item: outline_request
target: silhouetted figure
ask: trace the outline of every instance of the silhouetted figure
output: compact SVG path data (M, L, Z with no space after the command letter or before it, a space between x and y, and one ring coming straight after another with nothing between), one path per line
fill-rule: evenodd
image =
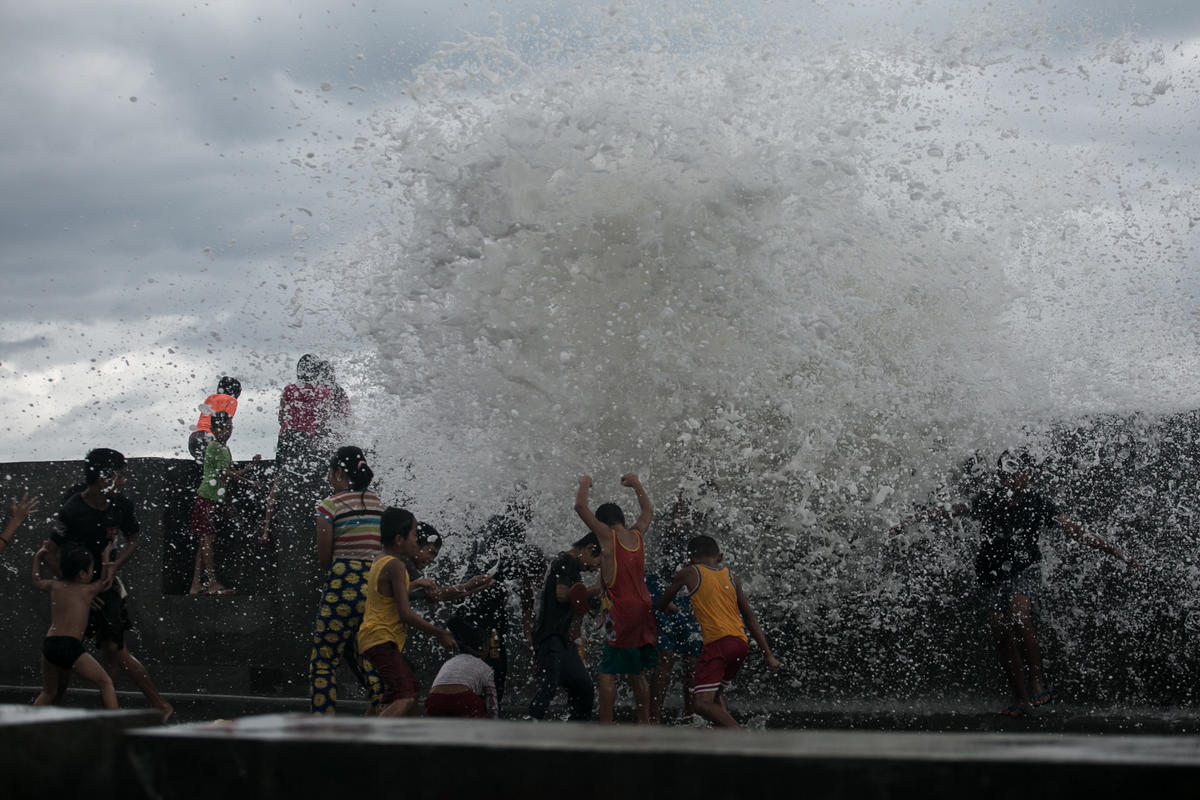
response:
M456 609L460 616L483 632L485 641L480 657L493 668L498 700L503 702L509 666L510 596L515 594L520 603L523 640L532 660L532 637L535 595L545 569L544 556L539 548L526 542L525 533L531 514L529 506L522 501L513 501L504 513L492 516L483 525L468 562L468 575L493 575L494 583L462 601Z
M974 563L980 595L995 642L999 661L1011 688L1011 704L1001 713L1011 716L1026 716L1034 708L1053 701L1053 694L1043 675L1041 651L1034 626L1042 580L1039 538L1043 530L1056 527L1088 545L1136 566L1136 561L1099 536L1063 514L1047 496L1028 488L1034 472L1034 461L1027 452L1004 452L998 459L996 472L968 504L945 504L929 507L898 523L890 532L896 534L914 521L969 516L979 523L982 542Z

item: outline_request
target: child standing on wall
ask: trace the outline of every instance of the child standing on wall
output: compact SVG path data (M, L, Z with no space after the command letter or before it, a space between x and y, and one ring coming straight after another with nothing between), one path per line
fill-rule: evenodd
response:
M33 705L48 705L56 702L73 671L95 684L100 689L102 706L107 709L116 709L118 705L112 678L92 655L86 652L82 642L91 606L97 596L112 585L113 565L110 560L111 544L104 550L103 569L100 579L93 582L93 561L91 553L81 545L73 545L62 551L58 561L63 579L46 579L41 577L40 568L48 553L47 543L42 545L34 559L32 581L36 590L49 592L51 597L51 624L42 646L41 667L43 687Z
M241 478L251 465L234 471L232 457L227 444L233 429L231 416L225 412L219 411L212 414L211 425L212 439L206 446L203 459L203 475L195 497L190 523L192 535L198 540L192 582L188 595L206 594L212 596L230 594L233 590L221 585L217 577L215 568L214 543L219 518L225 507L228 480ZM252 460L255 464L262 459L257 453Z
M716 725L726 727L741 727L729 712L725 697L726 690L744 662L748 652L747 627L763 652L767 668L773 672L779 669L780 663L774 656L738 581L727 567L719 567L723 557L715 540L711 537L701 535L689 540L688 549L691 565L681 570L656 604L656 610L664 613L680 590L687 586L693 611L700 624L704 645L696 670L694 686L696 712Z
M418 680L402 653L410 626L435 636L448 649L456 649L455 638L450 632L437 627L412 610L409 601L409 581L406 561L414 558L418 552L416 519L407 509L389 508L383 512L380 522L380 542L383 552L373 563L367 577L366 604L357 638L357 651L373 665L383 684L381 716L415 716L417 711Z
M612 723L616 692L615 675L627 675L634 695L637 722L645 724L649 721L650 690L645 672L653 670L657 662L657 628L644 575L645 553L643 537L652 519L653 505L635 473L627 473L620 478L621 485L633 489L639 502L640 514L631 529L626 527L624 513L616 503L604 503L593 513L588 507L588 494L593 482L588 475L580 477L574 508L587 527L597 535L601 552L602 606L605 616L605 640L602 657L598 667L599 721Z

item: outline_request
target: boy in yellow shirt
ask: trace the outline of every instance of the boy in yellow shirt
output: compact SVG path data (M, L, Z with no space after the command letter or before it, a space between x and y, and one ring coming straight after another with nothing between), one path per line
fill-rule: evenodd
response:
M723 556L716 541L712 537L701 535L688 541L688 552L691 565L680 571L656 604L656 611L668 613L672 601L681 589L687 586L693 611L700 625L704 646L697 666L694 687L696 712L716 725L726 727L741 727L731 715L724 697L725 691L745 660L748 652L747 627L763 652L767 668L774 673L781 665L773 655L756 617L745 596L740 583L728 568L719 566Z
M375 559L367 577L366 606L357 637L358 652L372 663L384 684L382 699L384 707L379 716L411 716L416 714L418 681L402 652L410 626L431 634L450 650L458 649L453 636L449 631L437 627L412 610L409 601L408 571L405 560L416 558L419 548L416 534L417 520L407 509L390 507L383 512L380 523L380 536L382 555Z

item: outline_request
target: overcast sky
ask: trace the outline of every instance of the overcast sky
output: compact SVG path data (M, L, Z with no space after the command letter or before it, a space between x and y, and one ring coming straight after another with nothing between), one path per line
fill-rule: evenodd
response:
M352 250L366 223L363 176L345 164L343 156L373 110L401 105L410 71L430 57L440 43L495 29L497 12L507 25L558 27L596 3L429 2L418 0L341 3L250 0L223 2L9 2L0 3L0 244L0 403L0 461L80 457L88 447L108 444L134 455L179 455L202 400L222 373L236 374L245 386L234 450L240 458L273 448L277 397L302 352L325 353L349 376L363 350L328 298L313 296L318 276L335 276L340 253ZM1128 3L1106 0L1051 3L1021 3L1040 28L1101 40L1130 34L1195 54L1200 34L1200 5L1191 0ZM730 3L759 24L802 24L833 37L952 25L977 3L795 1ZM1194 98L1197 86L1174 87ZM1177 98L1174 108L1197 107Z

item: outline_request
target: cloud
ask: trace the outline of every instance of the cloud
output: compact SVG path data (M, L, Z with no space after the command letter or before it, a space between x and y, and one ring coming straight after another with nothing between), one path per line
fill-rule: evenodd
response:
M368 157L352 150L356 135L377 142L371 114L409 102L404 82L446 42L498 29L498 10L510 45L533 62L556 47L565 61L573 48L639 46L655 41L683 50L721 39L741 15L773 45L790 40L776 29L790 25L805 35L864 36L877 43L887 34L923 27L927 41L956 30L973 32L982 49L991 40L983 23L962 24L962 3L907 1L689 4L686 16L613 1L438 4L420 0L372 5L265 0L202 5L148 0L93 4L55 1L5 5L0 12L0 134L7 145L0 153L0 275L6 286L0 304L5 410L15 426L0 435L5 452L77 456L74 441L129 419L108 408L144 409L137 452L166 452L177 445L173 422L226 364L252 364L251 381L267 387L290 375L296 354L307 349L347 356L358 346L343 329L336 274L355 261L354 244L377 224L392 235L403 225L376 205ZM1043 44L1053 67L993 81L993 87L1027 94L1057 82L1052 113L1036 107L1007 124L1037 132L1047 146L1116 147L1107 162L1129 179L1156 180L1168 171L1184 187L1195 186L1197 131L1190 121L1200 7L1167 2L1140 4L1136 13L1116 1L996 4L987 25L1027 25L1030 44ZM1125 64L1088 48L1129 31L1162 39L1163 60L1141 63L1152 49L1134 45ZM962 103L979 101L932 84L948 132ZM1089 97L1125 76L1122 112ZM998 132L967 131L1004 158ZM269 415L264 428L238 429L263 443L272 437ZM1038 171L1053 171L1053 154L1030 161ZM1000 101L995 130L1014 106ZM1088 66L1093 78L1056 73Z

